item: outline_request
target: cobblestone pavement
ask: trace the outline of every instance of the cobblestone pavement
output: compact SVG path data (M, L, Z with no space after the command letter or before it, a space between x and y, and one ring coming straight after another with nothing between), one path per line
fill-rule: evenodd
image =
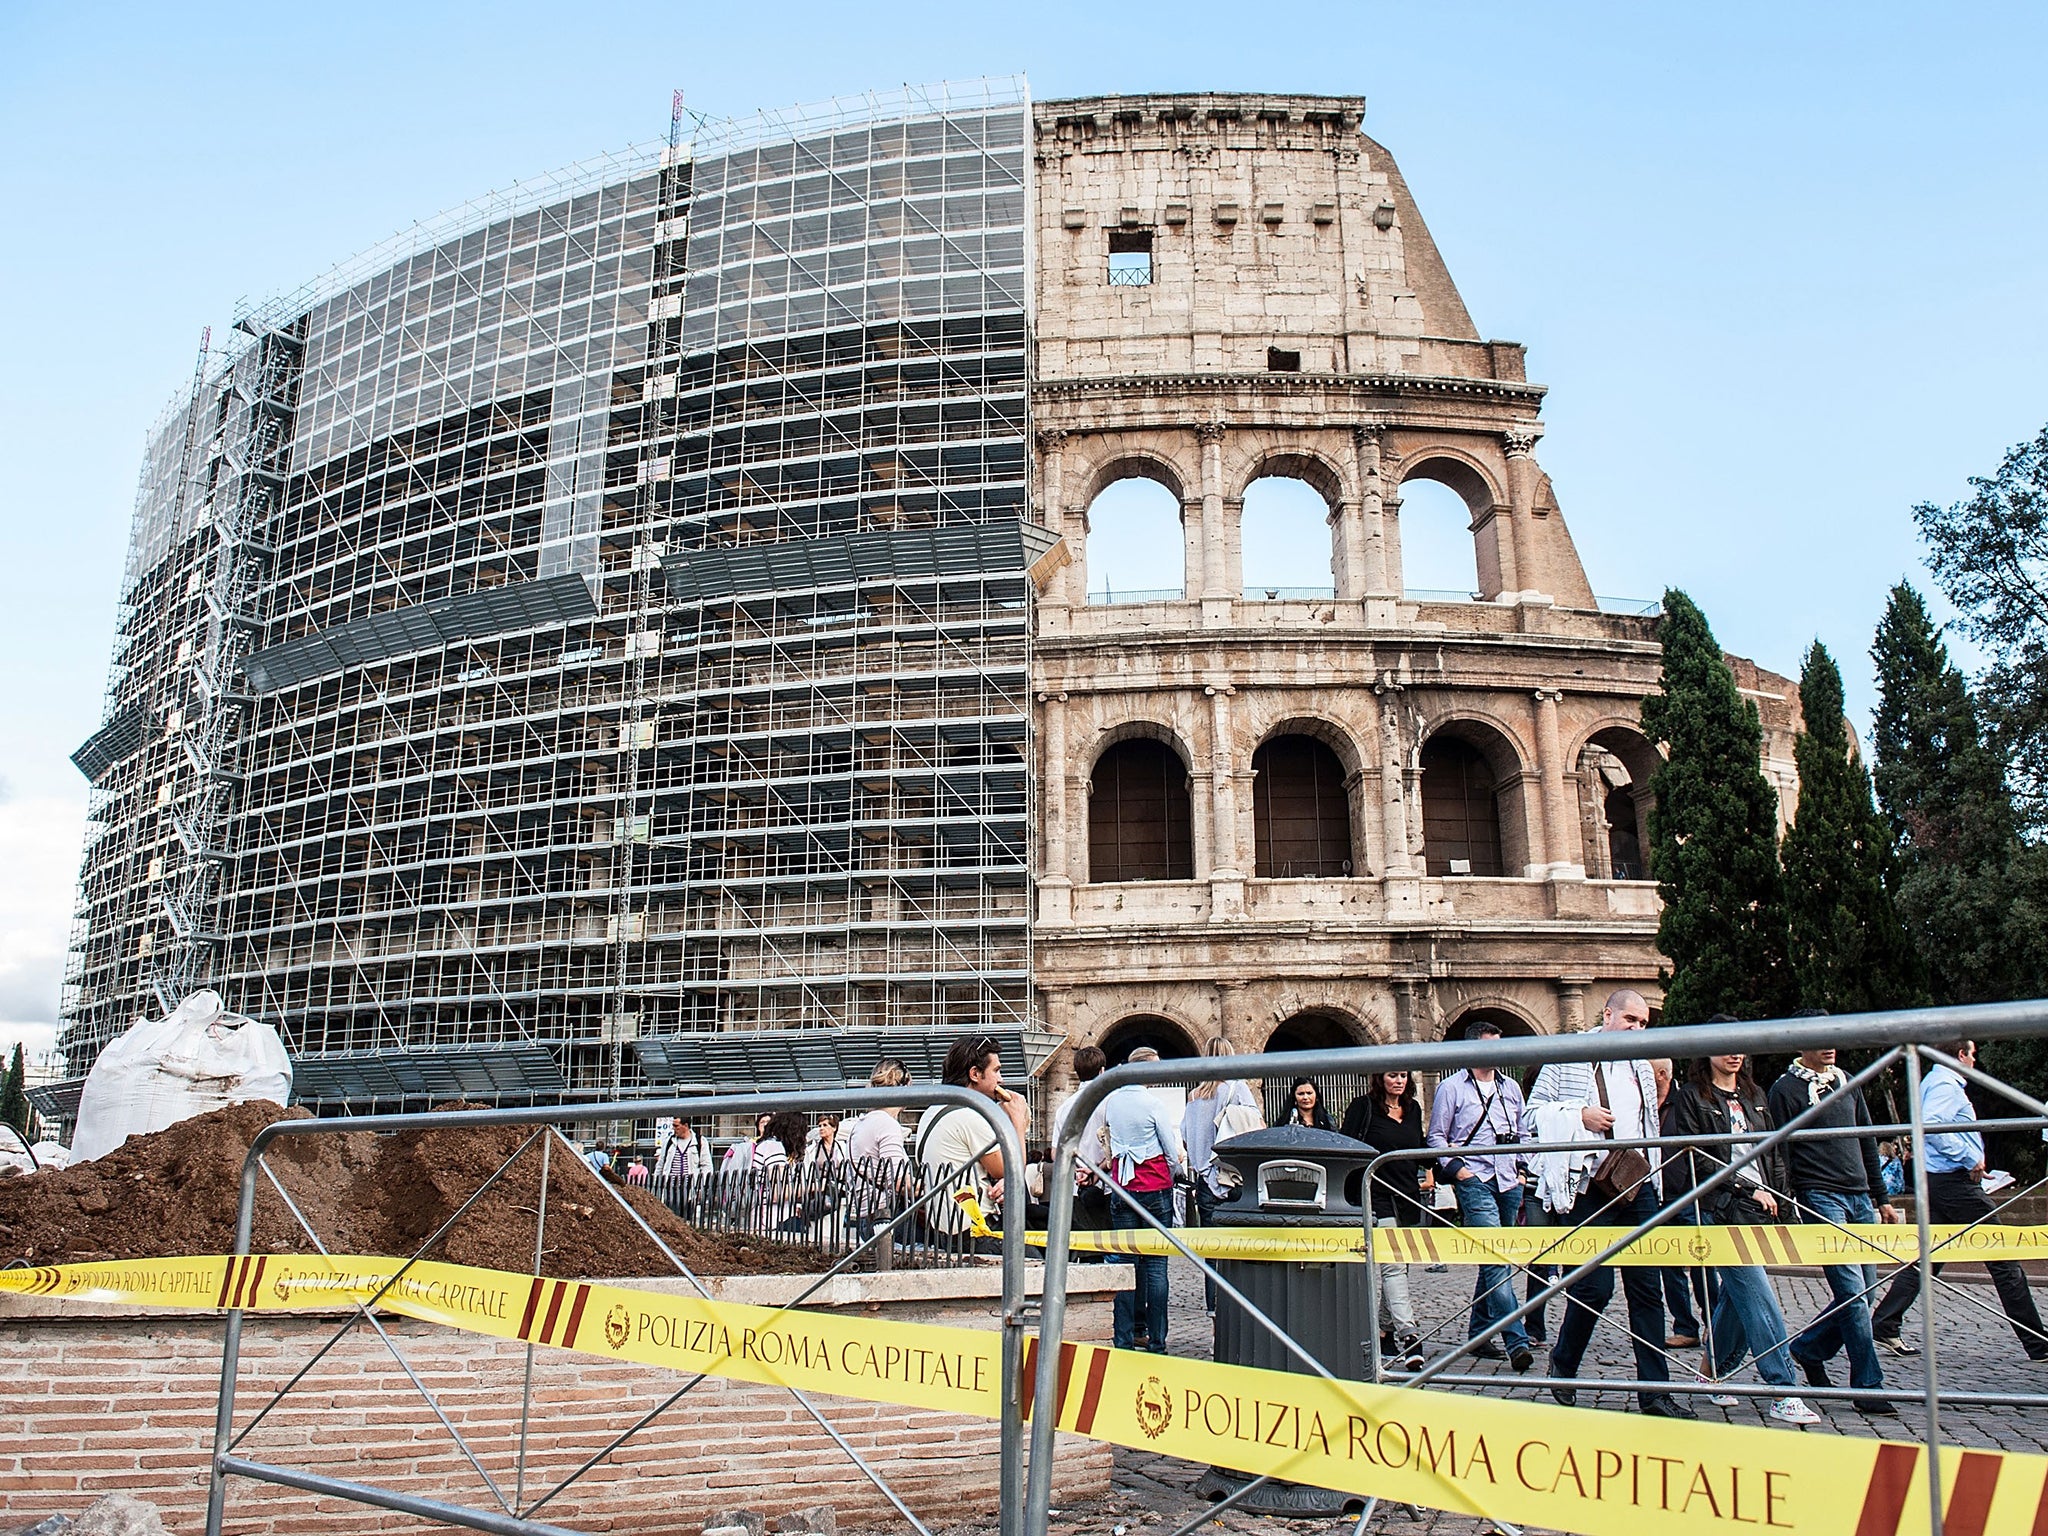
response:
M1951 1270L1954 1286L1937 1286L1939 1376L1958 1390L2048 1394L2048 1366L2027 1363L1982 1270ZM1113 1493L1106 1501L1060 1512L1052 1525L1065 1536L1167 1536L1206 1507L1197 1489L1204 1467L1144 1452L1119 1449ZM2048 1452L2048 1408L1971 1407L1943 1402L1943 1440L1951 1445ZM1462 1336L1474 1279L1471 1268L1433 1273L1414 1265L1410 1278L1419 1321L1440 1341ZM1169 1348L1175 1354L1208 1359L1211 1345L1198 1270L1179 1259L1171 1261L1172 1307ZM1925 1412L1917 1403L1902 1403L1898 1419L1869 1419L1843 1402L1816 1404L1824 1423L1789 1433L1848 1434L1903 1439L1924 1434ZM1485 1536L1492 1526L1465 1516L1382 1507L1372 1528L1399 1536ZM1635 1370L1628 1342L1620 1327L1625 1311L1619 1288L1597 1333L1580 1374L1630 1377ZM1817 1273L1774 1276L1782 1308L1793 1332L1823 1307L1829 1291ZM1349 1531L1356 1521L1256 1517L1231 1510L1204 1529L1209 1532ZM1766 1398L1748 1399L1734 1408L1715 1408L1700 1395L1689 1399L1702 1419L1745 1425L1769 1424ZM1517 1377L1503 1364L1474 1362L1463 1370L1499 1376L1501 1394L1527 1400L1541 1393L1542 1354L1529 1377ZM1919 1388L1921 1360L1884 1355L1887 1380L1894 1388ZM1603 1393L1580 1399L1605 1409L1633 1409L1633 1394ZM1693 1351L1683 1351L1673 1359L1674 1375L1698 1364ZM1846 1385L1846 1367L1838 1357L1831 1372L1838 1385ZM1918 1309L1908 1318L1907 1337L1918 1340Z

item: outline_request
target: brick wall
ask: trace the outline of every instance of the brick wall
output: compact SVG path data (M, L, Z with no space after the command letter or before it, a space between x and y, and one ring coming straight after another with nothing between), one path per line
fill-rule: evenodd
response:
M202 1531L223 1326L219 1319L12 1300L0 1307L0 1377L9 1383L9 1415L0 1425L0 1507L9 1526L79 1509L102 1493L121 1490L156 1503L179 1536ZM624 1447L535 1514L537 1518L582 1531L695 1536L712 1510L743 1505L772 1515L832 1502L846 1524L896 1519L880 1494L785 1390L706 1378ZM358 1325L240 1444L238 1455L494 1510L493 1497L376 1333ZM995 1510L998 1434L993 1422L818 1396L815 1406L925 1521L937 1524ZM525 1483L529 1499L575 1468L689 1379L672 1372L553 1350L534 1351ZM385 1330L509 1500L517 1480L518 1427L526 1364L524 1347L391 1318ZM445 1530L377 1509L237 1479L229 1484L227 1531L254 1536ZM964 1275L895 1275L835 1285L827 1299L868 1315L978 1327L995 1327L993 1271ZM339 1318L249 1318L238 1393L237 1430L337 1332ZM1105 1444L1063 1438L1054 1476L1060 1502L1107 1491L1111 1453ZM1078 1290L1100 1278L1083 1274L1070 1304L1068 1337L1107 1339L1108 1293ZM774 1304L777 1281L748 1281L733 1298Z

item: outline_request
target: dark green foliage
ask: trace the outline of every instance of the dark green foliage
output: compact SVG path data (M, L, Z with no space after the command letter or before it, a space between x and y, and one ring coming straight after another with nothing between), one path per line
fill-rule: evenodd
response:
M25 1064L23 1046L16 1042L9 1065L0 1081L0 1120L20 1131L25 1137L29 1135L31 1111L25 1092Z
M1896 909L1927 970L1929 992L1938 1005L2040 996L2048 985L2048 853L2020 840L2003 762L1980 728L1976 704L1915 590L1903 582L1894 590L1872 648L1880 694L1874 722L1877 791L1894 844L1893 885Z
M1971 478L1972 496L1947 508L1922 503L1914 509L1915 520L1928 548L1928 563L1945 594L1961 613L1963 631L1985 651L1992 663L1978 684L1982 714L2008 773L2022 827L2033 834L2048 831L2048 427L2035 438L2011 449L1992 478Z
M1781 847L1790 955L1801 1005L1840 1014L1912 1005L1924 994L1916 961L1896 914L1888 884L1890 841L1875 809L1869 775L1851 750L1839 670L1825 647L1816 640L1805 658L1799 685L1804 726L1793 744L1800 782L1796 818Z
M1643 703L1645 733L1666 744L1668 756L1653 780L1654 805L1650 814L1651 864L1664 903L1658 931L1658 948L1673 962L1661 1015L1665 1024L1695 1023L1721 1011L1743 1019L1781 1016L1793 1003L1776 836L1777 796L1761 772L1761 725L1755 705L1743 699L1703 614L1682 591L1666 591L1660 635L1663 652L1662 692Z
M1873 648L1880 693L1874 724L1877 792L1894 842L1893 881L1896 908L1913 946L1924 961L1931 1000L1937 1004L2001 1001L2048 994L2048 849L2021 840L2002 757L1981 727L1977 704L1915 589L1903 583L1894 589ZM1979 1062L1985 1070L2038 1097L2048 1090L2048 1041L1986 1041ZM1992 1159L2026 1177L2038 1171L2041 1143L2028 1133L1993 1138ZM2015 1112L1984 1095L1980 1105L1987 1115Z

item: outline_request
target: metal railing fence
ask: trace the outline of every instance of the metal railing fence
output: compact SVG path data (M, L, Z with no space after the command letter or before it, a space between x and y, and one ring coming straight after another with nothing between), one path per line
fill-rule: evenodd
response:
M546 1236L548 1172L553 1157L581 1157L559 1128L565 1123L821 1110L855 1113L886 1107L918 1109L941 1104L978 1113L989 1124L1007 1188L1024 1188L1024 1148L1014 1125L993 1101L964 1087L921 1086L880 1089L823 1089L778 1093L363 1117L277 1121L257 1133L242 1169L234 1255L249 1256L258 1179L265 1179L321 1255L329 1252L265 1157L277 1141L333 1134L422 1132L530 1125L530 1133L464 1201L237 1432L234 1420L244 1312L232 1306L226 1316L206 1522L206 1536L221 1536L227 1481L237 1476L506 1536L568 1536L534 1514L635 1437L707 1378L695 1375L545 1491L527 1498L526 1469L531 1410L533 1346L528 1344L514 1487L508 1493L491 1475L374 1313L375 1306L525 1155L540 1157L542 1193L535 1223L534 1274L539 1275ZM377 1333L498 1507L464 1505L237 1455L238 1446L358 1323ZM1024 1225L1011 1221L1001 1238L1001 1441L998 1491L1001 1536L1021 1536L1024 1476L1020 1383L1026 1310ZM866 1239L848 1245L842 1256L776 1312L795 1308L909 1224L947 1225L935 1212L959 1182L940 1173L875 1220ZM800 1390L787 1388L794 1400L920 1536L932 1535L904 1501ZM712 1292L611 1183L599 1180L623 1213L701 1295Z
M1817 1018L1661 1028L1653 1033L1600 1029L1566 1035L1471 1041L1414 1042L1257 1056L1185 1059L1118 1066L1084 1085L1066 1108L1051 1173L1040 1337L1057 1340L1063 1334L1076 1169L1084 1164L1077 1138L1103 1100L1123 1086L1186 1085L1243 1078L1361 1074L1397 1069L1438 1073L1478 1065L1498 1070L1556 1063L1599 1063L1657 1056L1685 1059L1727 1054L1794 1054L1815 1049L1876 1048L1881 1053L1848 1080L1859 1086L1902 1059L1906 1069L1913 1168L1924 1347L1922 1360L1931 1531L1943 1531L1934 1265L1925 1160L1927 1135L1919 1092L1922 1060L1937 1060L2048 1122L2048 1105L1926 1046L1926 1042L2020 1038L2048 1033L2048 1000ZM1817 1102L1776 1130L1750 1134L1716 1172L1675 1201L1658 1201L1658 1210L1552 1283L1544 1294L1557 1297L1632 1241L1737 1177L1740 1171L1808 1125L1824 1106ZM1109 1193L1209 1277L1249 1318L1318 1375L1331 1374L1269 1316L1248 1301L1211 1262L1199 1258L1126 1191L1106 1180ZM1055 1416L1033 1418L1022 1536L1047 1536ZM1536 1304L1527 1301L1405 1379L1412 1388L1443 1381L1455 1360L1487 1345ZM1257 1477L1180 1527L1172 1536L1187 1536L1270 1479ZM1057 1350L1043 1349L1038 1359L1037 1401L1057 1402ZM1366 1499L1356 1529L1362 1534L1378 1500ZM1370 1184L1365 1185L1365 1241L1371 1243ZM2029 1406L2048 1405L2048 1395L2016 1395ZM1606 1389L1635 1385L1602 1380Z
M859 1251L866 1269L954 1267L973 1260L978 1254L971 1231L954 1217L949 1194L959 1183L906 1159L839 1159L826 1162L793 1162L752 1169L718 1170L655 1177L648 1188L676 1216L698 1229L810 1247L840 1261Z

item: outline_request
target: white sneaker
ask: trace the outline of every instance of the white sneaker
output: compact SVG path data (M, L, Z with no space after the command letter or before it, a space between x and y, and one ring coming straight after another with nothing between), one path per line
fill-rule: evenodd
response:
M1706 1401L1713 1406L1724 1408L1737 1406L1740 1400L1735 1396L1719 1392L1706 1395ZM1711 1384L1710 1378L1702 1374L1696 1374L1695 1379L1696 1384L1703 1385Z
M1798 1397L1786 1397L1774 1401L1768 1415L1771 1419L1790 1424L1803 1426L1821 1423L1823 1418Z

